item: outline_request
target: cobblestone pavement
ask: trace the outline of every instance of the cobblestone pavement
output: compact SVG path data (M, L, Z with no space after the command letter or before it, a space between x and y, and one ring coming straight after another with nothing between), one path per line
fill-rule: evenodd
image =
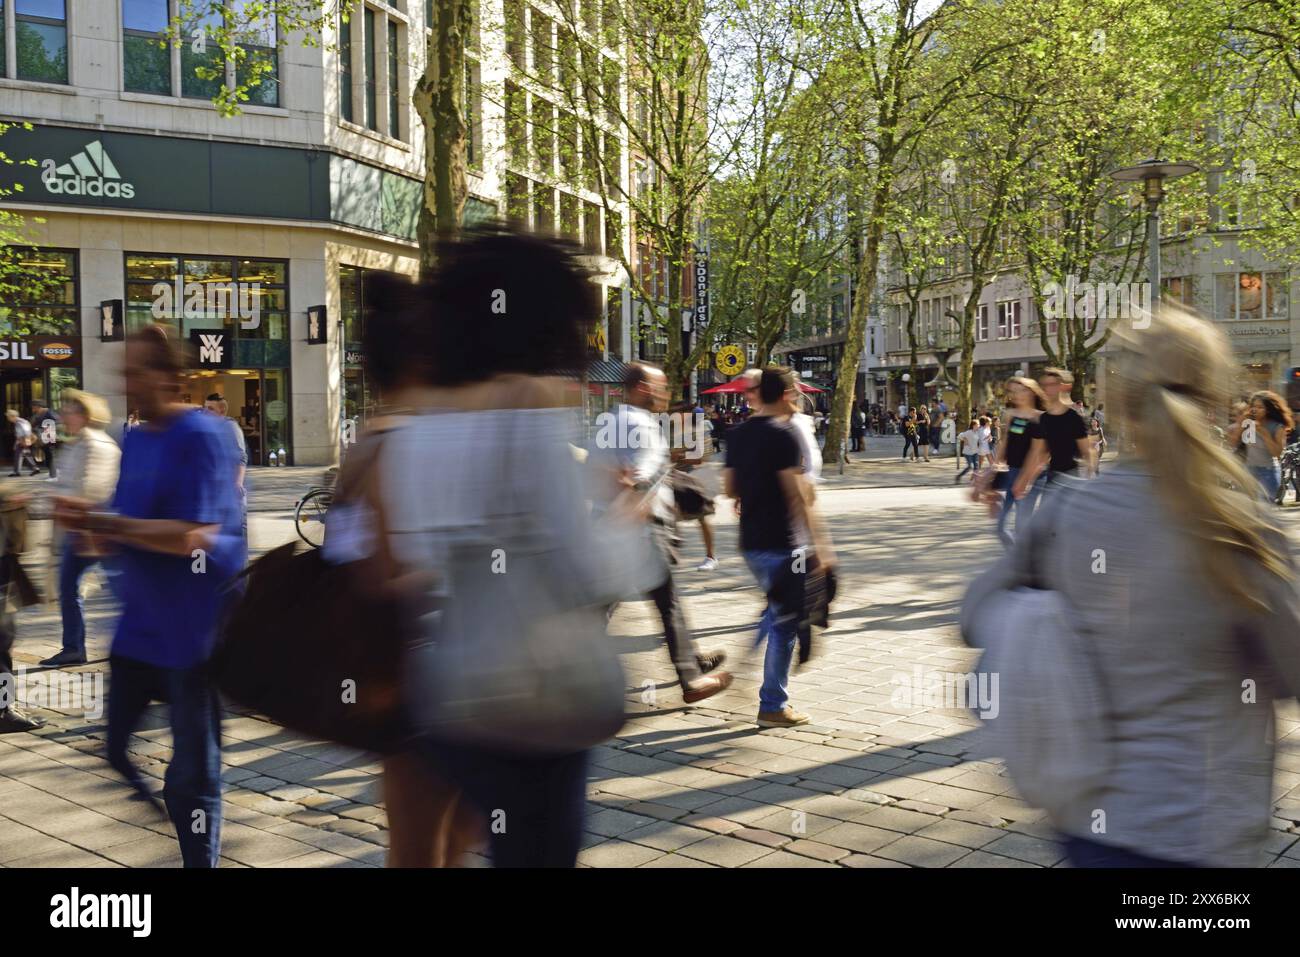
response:
M795 730L758 730L754 723L761 662L749 649L761 599L736 552L736 528L729 504L718 504L719 569L711 574L693 570L703 554L697 529L684 525L685 550L678 578L690 621L703 649L725 648L737 680L727 692L693 708L682 704L649 602L621 605L610 627L627 672L629 720L616 739L595 750L590 772L588 819L580 865L595 867L1060 867L1063 853L1039 813L1018 801L999 763L981 755L977 721L961 711L892 705L893 676L920 668L965 672L976 657L959 642L955 622L964 584L1000 552L986 518L950 487L870 488L831 476L821 496L840 551L844 586L818 655L791 680L792 704L814 716L812 724ZM225 866L382 866L387 836L376 757L345 747L306 739L253 715L229 708L225 722ZM46 710L51 725L38 734L0 736L0 864L7 866L180 866L171 824L134 800L103 759L104 719L67 708ZM1300 713L1291 702L1280 710L1275 812L1264 862L1272 866L1300 866ZM304 482L286 473L250 520L255 550L293 535L286 513L298 491L318 477L303 470ZM58 649L58 608L44 604L21 613L17 659L28 668ZM170 750L163 705L152 707L133 741L134 757L159 784ZM101 590L87 597L93 661L71 673L103 674L112 611ZM1300 535L1300 509L1284 517L1290 531Z

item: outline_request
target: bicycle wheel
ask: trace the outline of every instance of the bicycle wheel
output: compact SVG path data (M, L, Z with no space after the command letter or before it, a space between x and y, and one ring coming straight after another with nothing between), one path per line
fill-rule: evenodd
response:
M320 547L323 543L325 531L325 521L328 510L332 502L333 493L331 489L317 488L309 491L295 506L295 529L302 540L313 547Z

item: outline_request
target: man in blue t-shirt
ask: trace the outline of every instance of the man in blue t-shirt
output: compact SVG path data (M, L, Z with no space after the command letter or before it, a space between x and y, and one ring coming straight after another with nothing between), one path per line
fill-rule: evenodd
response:
M151 797L127 754L127 740L152 699L169 702L174 753L165 776L164 796L186 867L218 866L221 818L219 701L203 670L215 639L228 581L242 569L247 553L233 476L237 467L228 427L203 411L178 403L182 363L164 329L152 325L130 336L126 346L126 386L131 407L139 409L146 424L126 434L112 512L95 512L87 501L59 498L56 517L66 526L117 546L122 612L111 648L107 754L111 763L145 797Z

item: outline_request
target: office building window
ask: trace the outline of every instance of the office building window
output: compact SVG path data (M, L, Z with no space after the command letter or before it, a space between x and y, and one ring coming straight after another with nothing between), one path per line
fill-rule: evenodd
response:
M388 131L390 136L396 139L400 138L399 85L398 54L398 26L395 20L389 20L387 34L388 92Z
M363 13L364 53L365 107L364 125L370 129L377 130L377 97L375 28L376 12L368 7Z
M976 321L976 342L989 341L989 314L987 305L982 304L978 306Z
M1021 334L1021 303L1018 300L998 303L998 339L1012 339L1019 338Z
M125 90L169 96L172 92L171 47L164 41L169 19L169 0L122 0L123 30L123 84Z
M213 99L225 83L225 60L220 46L211 39L211 33L221 26L221 11L209 10L205 15L192 17L181 29L181 97L201 99Z
M65 0L12 0L14 7L16 79L66 84L68 80L68 50Z
M352 40L352 21L344 19L341 10L339 27L339 102L341 119L351 122L354 118L353 93L354 70L353 65L355 52Z
M237 38L244 57L240 65L238 77L240 82L249 81L248 103L265 106L276 106L280 105L278 58L278 43L277 24L274 14L268 10L250 18L245 12L248 0L235 0L233 7L241 30Z

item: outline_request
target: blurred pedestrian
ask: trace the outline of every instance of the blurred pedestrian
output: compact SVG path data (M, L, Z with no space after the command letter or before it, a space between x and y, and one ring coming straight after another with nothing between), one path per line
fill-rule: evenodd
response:
M33 413L32 422L35 444L41 451L47 473L46 481L56 481L58 476L56 461L56 453L59 442L58 429L60 423L57 415L47 407L43 400L34 400L32 404Z
M1047 368L1040 374L1038 382L1045 398L1045 408L1038 420L1039 434L1033 439L1029 458L1013 486L1013 493L1022 498L1042 473L1046 472L1045 489L1078 477L1080 472L1090 477L1095 469L1086 423L1069 398L1074 376L1063 369Z
M1004 436L997 446L993 458L992 488L1003 495L997 523L997 535L1004 545L1009 546L1013 538L1006 530L1007 521L1013 509L1015 510L1015 530L1018 535L1033 512L1037 493L1037 485L1028 485L1022 498L1013 494L1034 442L1041 437L1039 422L1046 407L1046 395L1036 381L1027 377L1016 376L1007 380Z
M1245 450L1244 460L1247 468L1255 478L1265 499L1274 502L1280 483L1279 457L1285 447L1287 434L1294 425L1291 413L1279 394L1269 391L1258 391L1250 397L1248 411L1229 431L1229 441L1243 446Z
M930 462L930 430L931 422L929 410L923 402L917 407L916 432L916 439L918 447L926 462Z
M962 455L966 462L966 467L955 476L954 483L959 483L966 474L978 472L980 465L979 451L981 439L978 420L971 420L967 429L957 436L958 444Z
M991 727L1018 790L1029 789L1064 839L1070 862L1081 867L1254 867L1263 851L1274 800L1275 694L1293 698L1300 690L1300 617L1295 568L1286 538L1251 489L1250 474L1207 427L1207 416L1223 407L1233 372L1228 338L1212 324L1167 304L1149 327L1113 337L1107 396L1133 454L1093 482L1067 483L1046 499L1009 553L974 582L963 601L962 630L967 642L987 649L981 668L1002 669L1002 706Z
M731 436L724 474L724 491L740 505L740 546L746 562L768 600L758 627L758 638L767 642L757 720L760 727L792 727L807 723L810 717L790 707L787 683L802 607L803 581L811 568L831 569L835 563L834 552L813 504L802 464L801 442L789 417L794 414L799 394L791 370L772 366L762 370L759 387L760 406L754 417Z
M92 508L101 509L111 500L117 483L121 450L105 431L112 420L106 403L100 396L74 389L62 391L62 419L65 430L72 441L55 491L55 495L90 502ZM62 647L59 653L42 661L41 666L58 667L85 663L87 659L84 607L80 586L84 573L99 562L105 578L116 576L116 568L86 536L72 531L62 534L59 549L59 595L62 624Z
M28 463L31 470L28 475L34 476L40 472L40 468L34 459L33 446L35 441L31 424L28 420L21 417L16 410L10 409L5 412L7 419L14 431L13 460L13 470L9 474L14 477L19 476L24 463Z
M159 698L169 703L173 754L165 775L164 797L186 867L217 867L221 832L220 703L205 668L229 594L228 583L243 567L247 553L232 481L235 465L228 432L207 413L179 402L184 363L167 330L148 325L127 338L124 377L128 398L149 422L127 434L111 511L98 511L86 497L56 497L56 520L64 527L116 546L122 611L111 647L107 750L109 761L146 800L153 797L127 754L130 737L149 702Z
M902 419L899 426L905 442L902 457L903 461L907 460L908 449L913 451L913 461L919 460L918 426L912 414L906 414Z
M669 447L656 416L668 409L668 381L662 370L638 361L628 365L624 385L625 402L614 413L607 447L594 449L589 461L615 475L616 481L606 487L610 493L619 487L618 480L646 495L650 505L646 531L649 541L650 579L657 579L648 592L659 614L664 631L665 644L678 677L685 703L697 703L728 688L733 678L728 672L715 672L725 659L725 651L701 652L692 637L671 572L677 561L674 543L676 532L676 506L668 475L672 469ZM728 443L735 430L728 431Z
M45 726L46 719L27 713L19 704L13 682L14 670L12 647L16 638L16 613L18 609L36 603L39 598L19 559L26 546L27 509L24 500L27 496L0 496L0 681L4 681L4 700L0 700L0 734L30 732Z
M439 245L428 297L430 388L415 415L402 416L383 444L382 502L393 560L404 575L425 576L438 613L423 615L409 664L409 708L423 733L416 744L440 776L457 783L470 804L489 822L493 866L574 866L583 833L588 750L622 724L624 679L604 630L603 608L622 592L611 573L628 550L594 530L572 446L574 411L564 406L565 384L554 371L579 368L585 360L585 338L596 321L588 277L575 246L498 231L478 231ZM617 499L603 519L626 525Z

